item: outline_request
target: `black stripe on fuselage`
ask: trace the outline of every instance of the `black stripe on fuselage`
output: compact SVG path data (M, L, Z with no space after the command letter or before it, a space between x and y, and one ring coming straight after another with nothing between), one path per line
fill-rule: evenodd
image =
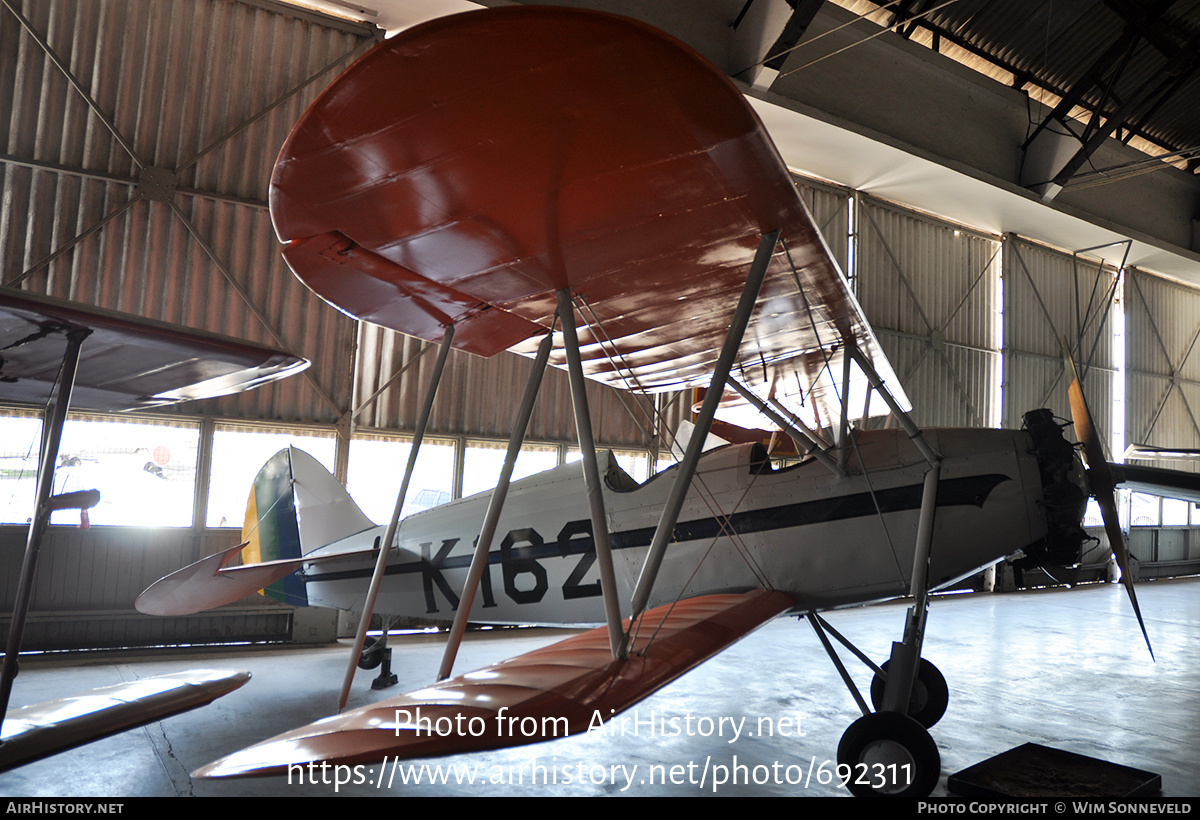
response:
M882 514L910 511L920 509L923 483L906 486L790 504L735 513L731 516L711 517L678 523L673 532L672 543L712 539L721 535L726 526L738 535L799 527ZM939 481L937 507L972 506L981 507L995 487L1012 478L1001 474L987 474ZM646 527L609 534L613 550L649 547L656 527ZM524 542L520 548L522 558L564 557L553 532L542 545L534 546ZM327 582L371 577L372 567L362 569L313 573L306 578L311 582ZM386 575L416 573L429 568L429 561L413 561L387 565ZM594 551L594 541L586 530L569 540L570 555ZM435 568L440 571L469 567L472 555L468 552L461 555L445 558ZM502 556L495 547L488 554L488 564L501 564Z

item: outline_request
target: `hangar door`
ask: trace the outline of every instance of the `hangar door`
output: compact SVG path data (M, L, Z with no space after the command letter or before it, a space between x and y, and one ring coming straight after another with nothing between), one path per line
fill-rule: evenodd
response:
M861 196L857 213L856 293L913 404L916 423L934 427L992 427L998 423L996 403L999 362L999 283L1001 243L997 239L869 198Z
M1200 352L1196 351L1200 328L1200 291L1132 268L1128 273L1125 286L1126 330L1126 426L1128 442L1179 448L1200 448ZM1174 469L1196 469L1193 463L1173 461L1153 464Z
M1003 287L1005 324L1002 427L1020 428L1025 411L1046 407L1063 419L1070 419L1063 353L1063 340L1071 347L1093 416L1109 447L1118 423L1112 412L1114 364L1113 343L1116 270L1093 259L1052 249L1011 235L1006 238Z

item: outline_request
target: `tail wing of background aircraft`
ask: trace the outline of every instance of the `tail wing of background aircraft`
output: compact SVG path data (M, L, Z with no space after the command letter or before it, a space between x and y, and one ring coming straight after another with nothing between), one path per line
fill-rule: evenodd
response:
M248 673L203 670L97 690L88 695L20 709L6 715L31 598L40 542L52 510L93 506L100 497L95 490L53 495L53 476L67 412L72 405L94 410L129 410L224 395L248 389L303 370L309 363L290 354L199 331L188 331L156 322L6 289L0 292L0 397L7 401L48 404L42 427L35 514L32 519L0 679L0 719L3 723L0 768L7 768L204 704L246 683Z

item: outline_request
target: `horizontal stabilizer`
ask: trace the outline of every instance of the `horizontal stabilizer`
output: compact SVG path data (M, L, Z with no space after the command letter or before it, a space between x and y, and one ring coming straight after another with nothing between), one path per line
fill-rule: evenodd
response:
M315 763L352 764L453 754L522 745L584 732L635 704L793 605L793 598L783 593L758 589L750 593L702 596L649 610L643 617L627 660L613 659L606 628L595 629L515 658L389 700L367 706L286 733L202 767L195 776L213 778L260 776L286 773L288 766Z
M374 549L317 556L311 556L230 567L226 567L247 544L242 544L202 559L158 580L139 595L135 602L135 608L144 614L163 616L178 616L192 614L236 601L292 574L304 564L373 553Z
M1111 468L1116 486L1138 492L1191 501L1200 504L1200 474L1189 472L1124 464L1112 464Z
M95 740L205 705L245 684L252 677L245 671L193 670L127 682L97 689L75 696L10 710L5 716L0 751L0 771L4 771Z

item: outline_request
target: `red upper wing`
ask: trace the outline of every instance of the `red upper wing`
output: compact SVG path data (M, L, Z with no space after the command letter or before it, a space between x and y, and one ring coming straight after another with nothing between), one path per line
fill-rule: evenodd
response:
M374 48L329 87L301 119L280 154L271 184L272 215L289 263L298 276L328 301L358 317L428 340L439 340L447 324L456 324L455 347L484 355L531 346L552 325L557 290L567 287L586 304L580 336L589 376L629 389L672 390L708 381L761 234L780 228L787 252L779 245L740 356L740 377L762 389L793 396L792 405L825 404L827 354L853 339L886 378L895 378L760 122L732 82L699 55L656 29L624 18L578 10L521 7L493 9L442 18L408 30Z

